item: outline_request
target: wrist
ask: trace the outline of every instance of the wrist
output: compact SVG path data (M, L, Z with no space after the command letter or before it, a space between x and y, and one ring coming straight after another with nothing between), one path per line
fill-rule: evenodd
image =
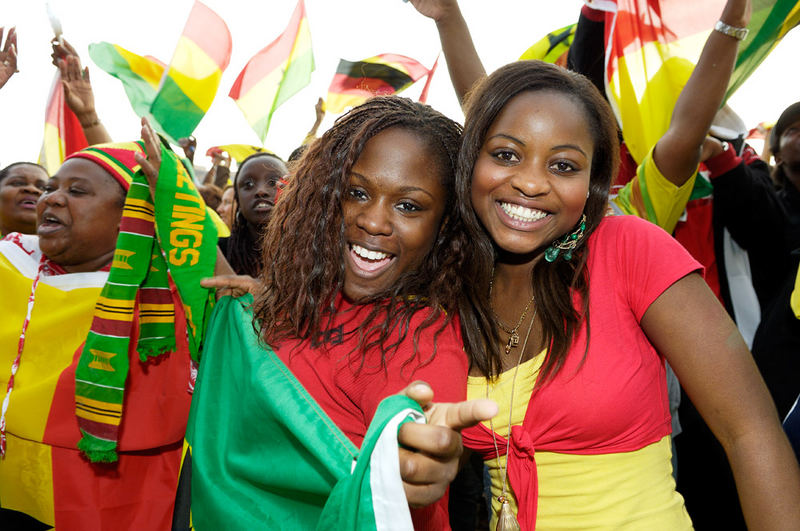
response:
M99 118L93 110L92 112L79 115L76 115L79 121L82 128L88 128L97 126L100 123Z

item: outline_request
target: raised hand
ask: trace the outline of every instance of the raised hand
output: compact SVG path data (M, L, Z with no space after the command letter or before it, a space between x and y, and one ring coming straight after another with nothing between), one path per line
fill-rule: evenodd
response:
M134 155L149 183L154 198L155 196L155 190L161 163L161 143L158 136L150 124L146 117L141 117L141 138L144 143L146 156L139 153Z
M2 47L2 51L0 51L0 88L3 87L13 74L17 72L17 37L15 27L11 27L7 33L5 42ZM0 44L3 40L4 28L0 26Z
M457 0L410 0L409 3L411 3L419 13L432 19L437 22L452 12L454 8L458 9Z
M90 127L97 119L93 92L89 75L88 67L81 69L81 63L77 55L68 55L58 60L58 66L61 73L61 78L65 93L65 99L68 106L75 114L83 127Z
M460 457L463 452L460 430L475 425L496 415L498 410L497 406L492 400L482 399L453 403L433 403L433 391L427 383L417 381L404 388L403 393L417 402L423 409L428 420L428 424L406 423L399 430L398 441L401 445L400 452L400 470L408 503L413 507L428 505L441 498L458 471Z

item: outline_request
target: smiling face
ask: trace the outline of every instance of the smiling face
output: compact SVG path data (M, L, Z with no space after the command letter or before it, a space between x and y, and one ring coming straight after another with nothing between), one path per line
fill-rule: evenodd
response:
M239 168L236 178L236 184L239 207L245 219L251 224L259 227L265 225L268 221L274 205L278 182L288 172L285 164L277 158L270 156L258 156L248 160Z
M10 168L6 176L0 183L0 235L5 235L11 232L20 232L32 235L36 230L36 204L48 177L46 172L39 166L31 164L19 164Z
M38 225L37 230L41 250L49 258L70 272L96 271L111 261L115 247L124 201L124 195L121 185L99 165L82 158L73 158L66 161L45 186L45 190L37 205Z
M563 94L550 91L528 91L513 97L505 106L488 130L474 166L471 195L474 210L495 243L504 251L515 254L539 254L555 239L572 230L580 218L586 203L590 180L594 142L581 104Z
M391 288L404 273L414 271L420 266L435 242L445 209L446 197L439 165L424 142L412 132L399 128L390 128L375 135L366 144L350 173L346 196L343 202L343 214L345 226L345 275L343 293L351 300L361 300Z

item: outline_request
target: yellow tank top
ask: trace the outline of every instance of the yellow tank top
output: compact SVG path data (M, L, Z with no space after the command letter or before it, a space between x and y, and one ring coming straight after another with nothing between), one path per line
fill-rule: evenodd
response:
M681 495L676 492L672 474L670 437L666 436L659 441L633 452L592 455L581 455L539 451L535 455L538 479L537 529L587 529L674 530L693 529ZM498 415L484 425L505 437L509 431L509 412L512 425L521 425L544 357L544 351L520 365L514 384L513 412L509 410L514 369L502 373L497 380L487 384L485 377L468 377L467 399L490 397L498 403L499 409ZM491 530L495 528L506 458L504 448L498 448L502 455L486 461L491 481L492 501ZM516 515L517 504L511 485L507 484L506 495Z

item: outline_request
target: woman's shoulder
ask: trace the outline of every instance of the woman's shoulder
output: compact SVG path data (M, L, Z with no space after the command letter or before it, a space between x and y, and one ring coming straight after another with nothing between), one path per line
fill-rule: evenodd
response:
M671 235L655 224L636 216L628 215L611 215L603 218L589 239L589 249L612 245L617 248L628 246L634 247L643 241L652 241L675 242Z

